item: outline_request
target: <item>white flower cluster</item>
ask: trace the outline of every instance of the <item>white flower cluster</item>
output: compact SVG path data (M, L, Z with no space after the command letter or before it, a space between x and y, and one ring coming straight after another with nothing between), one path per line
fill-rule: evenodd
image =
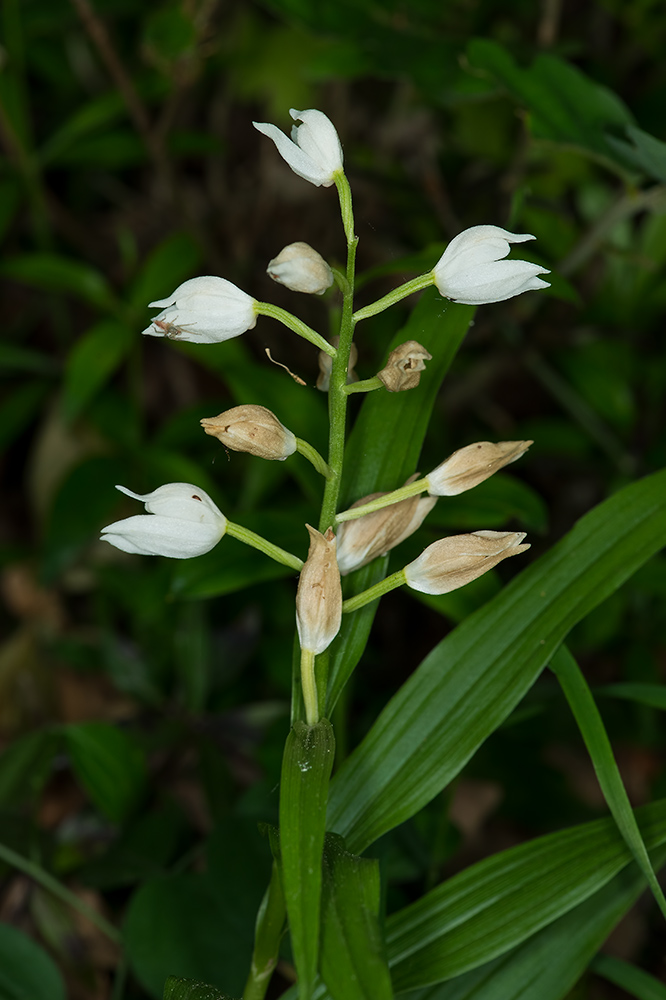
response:
M344 520L336 539L330 530L324 536L310 528L311 548L299 589L299 632L309 631L307 649L319 653L338 630L342 601L339 591L339 573L349 573L392 549L417 529L439 496L455 495L474 486L523 454L531 442L480 442L459 450L419 482L402 486L397 502L376 493L357 502L370 508L365 514ZM115 522L102 529L102 539L128 553L190 558L209 552L227 532L235 530L205 491L189 483L170 483L142 496L118 485L118 490L145 504L146 513ZM514 234L496 226L480 225L467 229L453 239L431 272L417 280L419 289L433 283L444 297L471 306L502 301L527 291L549 287L540 276L548 270L525 260L506 260L512 245L535 239L531 234ZM208 345L234 338L253 328L260 313L274 315L304 337L330 350L320 352L330 369L334 348L286 311L261 303L224 278L205 275L184 281L171 295L149 304L161 310L142 333ZM522 533L481 531L436 542L404 569L404 582L427 593L443 593L466 582L508 556L526 550ZM282 157L296 175L317 186L338 186L343 207L345 184L342 147L334 125L320 110L290 110L295 123L289 137L273 124L254 122L255 129L271 139ZM227 448L282 461L297 450L312 448L297 439L271 412L260 406L239 406L201 422L206 432L219 438ZM334 274L326 261L308 245L299 241L284 248L268 265L269 276L292 290L321 295L333 284ZM414 388L431 354L411 340L393 352L377 378L390 392ZM327 623L323 640L317 630L322 615L319 607L326 593ZM311 596L324 578L328 581L316 600ZM417 489L429 495L419 500Z

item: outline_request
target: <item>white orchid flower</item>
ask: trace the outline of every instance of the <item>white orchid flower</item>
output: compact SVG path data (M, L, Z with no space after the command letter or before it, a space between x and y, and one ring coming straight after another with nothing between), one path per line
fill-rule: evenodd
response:
M317 186L329 187L335 183L335 175L343 171L343 154L341 144L335 128L329 119L323 112L313 109L300 111L291 108L290 113L293 119L301 122L300 126L292 126L291 139L274 124L253 122L255 128L274 142L279 153L297 175Z
M514 234L495 226L482 225L469 228L452 240L433 270L434 281L441 295L460 303L478 305L502 301L527 291L550 286L537 275L550 272L537 264L520 260L502 260L510 253L510 243L519 243L534 239L531 234Z
M228 521L207 493L192 484L184 483L171 483L162 486L147 495L139 495L120 485L115 487L126 495L144 503L147 514L133 516L113 523L103 528L101 538L124 552L146 555L159 555L180 559L196 557L208 552L218 543L225 533Z
M214 276L201 276L182 282L170 296L150 303L150 308L161 306L162 310L142 333L151 336L165 336L171 339L210 344L224 341L240 335L256 325L256 301L232 283L222 278Z

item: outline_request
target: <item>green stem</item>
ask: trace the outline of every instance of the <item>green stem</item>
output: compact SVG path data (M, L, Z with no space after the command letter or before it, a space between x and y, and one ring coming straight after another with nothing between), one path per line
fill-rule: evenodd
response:
M257 549L276 561L293 569L300 572L304 562L296 556L270 542L261 536L240 525L227 521L226 533L240 541Z
M88 919L110 939L117 944L121 944L121 934L111 923L37 864L17 853L5 845L0 844L0 860L4 861L9 865L22 872L38 884Z
M285 929L286 911L284 896L277 864L274 862L270 882L259 909L256 922L255 943L250 971L243 994L244 1000L263 1000L273 972L278 962L280 942Z
M296 443L297 451L307 459L322 476L329 478L331 474L329 467L320 454L315 448L306 441L296 437Z
M302 690L306 716L306 721L309 726L315 726L319 720L319 714L315 675L315 654L312 650L301 649L301 668Z
M422 478L366 503L339 513L335 518L336 523L352 520L394 504L419 494L428 489L429 484L427 478Z
M313 344L333 358L336 356L336 349L318 333L302 321L286 310L270 303L255 302L255 314L271 317L277 320L299 335Z
M354 322L358 322L380 313L415 292L420 291L435 283L433 272L429 272L411 280L400 286L378 300L361 309L354 313Z
M350 187L346 177L342 172L336 179L347 243L346 289L344 293L338 349L332 365L329 390L329 443L328 464L331 474L326 483L322 505L319 528L323 532L334 523L340 489L345 441L347 397L346 388L350 353L355 323L353 317L353 305L356 250L358 239L354 234L354 227Z
M342 609L343 613L353 612L407 582L403 568L382 580L366 590L343 602Z
M345 386L343 390L347 395L356 393L367 392L384 387L384 384L378 376L374 376L371 378L359 381Z

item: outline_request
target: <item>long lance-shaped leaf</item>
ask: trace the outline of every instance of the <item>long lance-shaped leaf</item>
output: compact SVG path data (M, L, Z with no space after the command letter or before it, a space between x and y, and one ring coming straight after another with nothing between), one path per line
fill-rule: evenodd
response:
M600 954L596 957L591 966L592 971L620 987L632 995L638 1000L666 1000L666 985L645 971L629 963L612 956Z
M557 677L573 713L591 758L602 792L617 826L639 867L645 876L662 914L666 917L666 900L654 872L617 765L601 716L585 679L570 651L562 644L551 660L551 668Z
M562 1000L567 996L615 925L645 888L644 878L633 864L599 892L507 954L474 970L439 985L401 994L403 1000ZM666 851L662 847L652 858L657 869L666 859Z
M322 855L324 840L327 791L334 757L334 739L332 727L326 718L313 727L297 721L288 736L282 765L280 799L280 847L282 879L294 957L299 979L299 1000L309 1000L317 970L319 949L322 876Z
M322 911L322 943L320 969L322 977L333 1000L392 1000L393 994L385 949L379 922L380 894L379 862L374 859L361 858L346 851L342 838L327 834L324 852Z
M628 486L586 514L560 542L515 579L486 606L473 614L437 645L383 711L364 740L343 765L331 785L328 828L343 835L352 851L358 853L387 831L413 815L445 787L523 697L570 629L610 594L666 542L666 470Z
M632 861L632 854L611 818L559 831L493 855L455 875L411 905L392 915L387 922L387 943L394 987L396 992L440 982L481 965L516 946L594 894ZM637 819L647 844L652 850L666 843L666 799L637 810Z
M563 1000L583 973L613 928L645 888L644 876L632 863L599 891L509 952L468 972L439 984L398 994L404 1000ZM652 859L656 870L666 861L666 849L662 847L653 854ZM329 994L320 983L315 990L312 1000L329 1000ZM289 989L283 1000L296 1000L296 989Z
M432 355L416 389L391 394L383 389L375 390L366 397L346 446L342 495L343 504L348 505L363 496L373 492L393 489L400 485L415 471L435 400L441 384L464 338L475 311L473 307L447 302L433 288L423 295L406 324L394 337L386 353L409 339L418 340ZM373 603L344 617L342 630L332 649L326 712L330 714L344 686L363 653L378 605ZM350 578L350 594L360 592L384 577L388 560L379 559Z

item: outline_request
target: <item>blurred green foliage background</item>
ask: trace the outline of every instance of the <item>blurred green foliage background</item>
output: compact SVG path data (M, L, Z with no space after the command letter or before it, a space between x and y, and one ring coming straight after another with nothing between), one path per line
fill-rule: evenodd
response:
M119 954L114 944L21 874L3 864L0 920L29 934L51 957L28 950L22 968L48 965L32 996L78 998L159 997L166 973L243 985L270 854L256 822L275 819L282 747L288 726L293 630L294 575L228 538L208 556L182 563L128 557L96 541L100 526L139 510L113 490L117 482L142 493L181 479L206 488L227 515L304 557L304 521L317 516L320 483L300 455L278 464L226 452L199 428L199 419L243 402L267 405L295 433L326 449L326 398L316 390L317 352L266 318L242 338L213 348L140 338L151 314L146 305L196 274L221 274L255 296L292 310L325 335L335 323L337 296L307 301L270 282L264 267L286 243L304 239L334 263L345 250L335 194L299 180L251 126L252 119L288 126L288 108L321 108L342 137L359 238L359 306L434 264L447 241L466 227L486 222L538 237L519 254L553 269L551 291L481 308L441 395L421 463L424 471L473 440L534 438L535 444L520 466L437 508L391 563L396 569L442 533L507 526L527 530L538 555L595 503L666 461L663 314L666 301L666 9L654 0L570 2L307 0L146 2L109 0L3 0L0 60L1 403L0 602L0 841L45 867L98 911L123 920L128 959L114 979ZM469 765L456 787L377 845L389 884L389 911L470 861L536 834L604 813L603 801L561 692L547 674ZM570 644L594 685L634 804L666 792L662 712L666 706L666 574L659 556L574 631ZM516 568L510 566L444 598L391 594L383 602L365 660L335 717L340 753L357 743L373 718L436 640L495 592ZM639 905L618 935L613 951L666 979L666 935L650 909ZM386 344L408 315L405 303L359 327L357 372L365 379L382 367ZM15 953L16 930L2 926L0 956ZM308 383L304 388L267 360L265 349Z

